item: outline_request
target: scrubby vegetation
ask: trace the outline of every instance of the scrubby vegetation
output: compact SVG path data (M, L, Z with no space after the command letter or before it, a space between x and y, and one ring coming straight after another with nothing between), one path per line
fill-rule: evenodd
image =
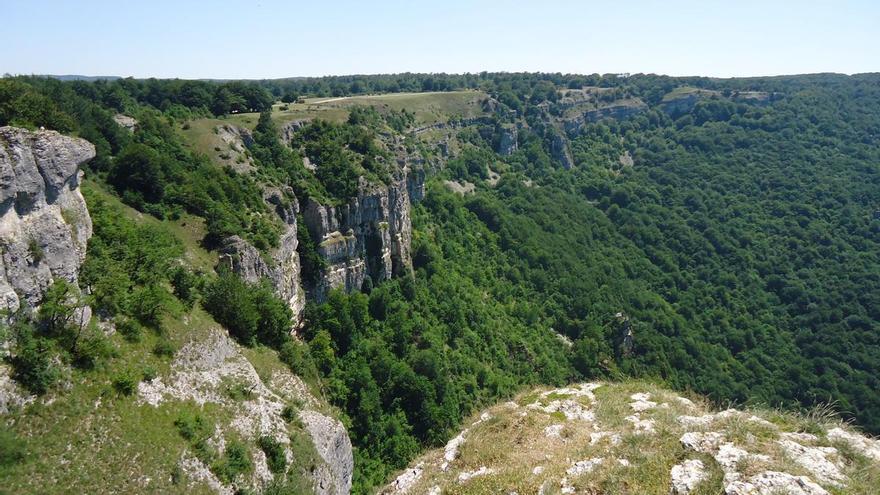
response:
M278 348L287 340L291 325L292 313L286 303L277 298L267 283L255 287L246 283L237 275L227 270L221 270L218 278L207 285L204 296L203 305L214 317L217 321L225 326L235 338L245 345L252 345L258 342L262 344Z
M551 157L548 141L552 131L536 125L520 136L520 150L506 161L512 171L494 189L483 187L464 200L434 186L417 214L416 277L386 284L371 293L365 317L363 295L339 296L307 316L314 359L326 376L345 384L333 386L333 400L351 414L353 438L377 461L361 461L369 476L400 464L414 444L436 445L445 439L446 418L461 421L453 397L466 397L464 411L485 396L510 394L506 386L533 380L552 382L576 376L648 376L704 393L715 400L808 406L831 402L846 417L853 417L869 430L877 432L880 402L877 393L877 281L880 265L876 212L878 145L874 131L880 123L876 77L749 81L756 89L787 91L785 99L763 106L716 98L701 102L675 120L657 108L621 122L609 120L586 125L571 142L577 169L563 172ZM518 323L552 328L574 341L562 359L551 342L534 335L511 340L497 356L477 343L515 335L516 323L505 322L499 331L468 339L469 329L480 332L492 327L484 318L495 304ZM491 156L491 133L478 140L469 135L465 151L443 173L477 182ZM369 395L377 396L386 422L404 421L402 427L360 427ZM618 346L621 316L632 323L634 348L624 354ZM416 370L415 397L398 385L410 368ZM454 391L466 376L478 376L475 393ZM508 356L517 364L531 364L506 376ZM475 348L474 360L487 365L468 369L466 354ZM627 91L655 94L659 88L626 86ZM629 152L636 166L621 168L619 158ZM450 387L433 376L456 376ZM516 171L535 182L537 187L525 186ZM479 286L472 294L461 277ZM517 98L524 106L535 100L524 95ZM367 353L360 366L352 358ZM383 430L382 441L370 435Z
M59 379L53 357L88 370L109 357L100 334L74 331L72 293L115 321L117 330L130 342L163 333L163 320L202 305L244 345L270 345L299 376L319 385L343 415L356 449L355 492L365 493L426 448L442 444L476 408L514 394L527 384L558 384L579 378L635 376L661 380L678 389L693 389L715 400L806 407L828 402L870 432L880 432L880 312L880 202L880 87L877 75L832 75L726 80L638 75L629 77L541 74L403 75L233 83L125 80L92 83L26 78L0 79L0 125L44 126L82 136L96 144L98 155L88 166L89 179L153 218L172 220L191 213L206 220L205 248L235 233L265 252L278 244L279 221L263 200L263 185L290 188L300 201L345 202L356 193L359 177L387 182L393 158L380 137L409 128L416 120L408 113L354 107L340 123L316 120L301 127L286 147L270 110L272 95L294 102L300 96L478 88L490 94L491 117L450 133L456 149L449 160L439 160L425 200L414 208L413 274L364 288L364 293L331 293L326 303L308 305L300 341L289 339L290 311L265 285L249 285L229 273L203 274L180 260L183 248L167 231L136 223L117 214L101 194L86 194L95 229L81 277L85 295L54 285L40 313L10 329L17 347L11 362L17 379L35 392L46 392ZM260 110L248 150L257 170L247 175L222 168L190 149L178 132L189 119ZM646 106L627 118L587 120L566 135L576 167L564 171L553 148L564 129L550 124L571 110L565 91L591 87L591 106L639 98ZM252 469L248 452L232 444L208 463L223 480ZM298 218L303 281L312 284L327 266ZM518 150L508 157L494 153L500 131L514 122L520 122ZM143 373L121 368L112 384L124 397ZM696 89L704 92L692 106L667 112L662 105ZM464 197L446 190L442 179L473 181L476 191ZM182 419L179 432L198 452L199 422ZM112 121L118 111L138 118L138 130L131 134ZM158 357L175 352L169 338L150 341ZM252 448L261 448L280 471L277 447L267 440ZM407 138L404 145L436 159L430 147ZM740 91L762 91L760 102L735 97ZM490 169L502 175L493 188L488 183ZM631 345L624 345L623 330L632 331Z

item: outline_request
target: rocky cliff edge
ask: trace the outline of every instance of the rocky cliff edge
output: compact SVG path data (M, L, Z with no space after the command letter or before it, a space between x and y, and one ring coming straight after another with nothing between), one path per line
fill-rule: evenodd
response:
M33 131L11 127L0 127L0 229L0 311L15 312L22 306L34 308L39 303L46 288L56 279L61 278L76 284L78 271L85 257L87 242L92 233L92 223L84 200L79 189L81 173L78 168L95 156L95 147L85 140L66 136L54 131Z
M767 495L784 493L789 495L872 494L880 484L880 441L867 437L822 411L803 415L767 409L715 411L701 398L690 399L651 384L634 382L626 383L584 383L563 388L535 390L483 411L466 423L467 427L440 449L425 454L381 491L384 495L460 493L553 494L598 493Z

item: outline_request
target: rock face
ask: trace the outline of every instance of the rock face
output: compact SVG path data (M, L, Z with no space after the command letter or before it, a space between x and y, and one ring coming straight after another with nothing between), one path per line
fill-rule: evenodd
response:
M122 114L117 114L112 118L118 125L133 133L138 129L138 121L132 117Z
M568 142L564 135L559 133L555 133L552 138L551 143L551 151L552 157L562 165L564 169L569 170L575 165L569 147Z
M394 179L387 185L371 185L361 182L358 195L347 203L339 206L323 205L311 199L304 208L304 219L312 238L318 246L318 253L328 262L328 267L315 287L310 288L316 301L324 301L330 289L341 288L348 292L361 289L368 276L374 283L411 270L411 259L410 255L412 232L410 217L410 202L420 200L424 193L424 176L404 170L401 176Z
M671 471L672 484L670 492L674 495L686 495L694 491L701 482L706 478L704 463L698 459L690 459L674 466Z
M632 323L629 317L621 312L619 312L614 316L617 323L617 332L615 340L615 347L618 354L622 356L627 356L631 354L634 346L634 335Z
M298 245L296 216L298 209L295 199L289 202L285 201L283 193L277 189L264 190L264 198L268 204L275 206L276 211L285 223L285 228L279 240L279 247L272 252L268 261L262 257L261 253L250 243L238 236L232 236L224 240L223 245L220 250L220 263L227 266L249 283L259 283L261 279L268 279L274 288L276 295L287 302L294 314L294 320L298 322L305 304L305 292L300 281L300 261L297 249ZM292 196L292 192L288 192L288 196Z
M518 150L518 131L516 125L506 124L501 127L498 146L496 151L503 156L509 156Z
M283 143L289 144L295 133L307 125L310 121L310 119L299 119L288 122L284 124L280 127L281 138Z
M677 118L688 113L696 106L699 101L712 98L719 99L727 98L729 97L718 91L692 88L686 92L674 91L666 95L660 103L659 108L668 114L673 118ZM730 100L738 102L759 105L765 105L770 103L775 96L769 93L760 91L736 91L729 95Z
M315 487L317 495L347 495L350 491L354 465L353 461L352 446L345 427L338 421L313 410L307 410L300 413L300 418L312 438L316 449L321 458L326 462L326 470L317 469L315 475Z
M668 98L661 102L660 107L661 109L672 117L676 118L691 111L696 105L699 100L714 95L714 92L695 92L686 94L673 98Z
M247 150L254 142L253 135L249 129L229 124L223 124L215 128L216 133L220 140L228 149L222 151L220 158L234 170L240 173L249 173L255 170L255 165Z
M779 93L769 93L761 91L740 91L732 93L731 97L734 101L750 103L760 105L765 105L770 103L775 100L780 98L783 95Z
M361 178L358 195L340 206L324 205L310 198L304 205L302 215L311 237L316 242L318 254L327 261L327 268L313 287L306 287L301 276L301 266L298 251L297 222L300 206L291 189L282 190L275 187L266 187L263 193L264 201L273 208L285 225L277 248L265 256L243 238L235 235L225 239L220 250L220 263L227 266L249 283L257 283L262 279L269 280L278 296L288 302L298 323L308 294L318 302L324 301L330 290L339 288L349 292L361 289L368 276L372 282L379 282L411 270L411 246L412 230L410 216L411 203L422 200L425 193L425 171L410 166L414 161L411 156L405 154L398 157L399 173L387 184L370 184Z
M38 305L47 287L56 279L64 279L77 285L77 273L85 257L87 242L92 233L92 223L84 200L79 189L81 174L78 167L95 156L95 146L82 139L64 136L54 131L32 131L10 127L0 127L0 233L0 310L14 312L23 306L32 308Z
M647 110L647 105L639 99L633 100L624 100L586 111L574 117L563 120L563 124L567 133L571 134L577 132L585 123L592 122L596 122L608 118L619 120L627 118Z

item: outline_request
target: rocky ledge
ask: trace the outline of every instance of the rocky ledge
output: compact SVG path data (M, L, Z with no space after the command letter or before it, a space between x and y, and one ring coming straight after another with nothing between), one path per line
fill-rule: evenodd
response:
M714 411L700 398L690 399L652 385L640 383L586 383L564 388L536 390L482 412L443 448L425 454L381 491L384 495L460 493L551 494L598 493L768 495L772 494L811 495L875 493L880 479L880 441L865 436L830 417L814 414L805 416L772 410L735 410Z

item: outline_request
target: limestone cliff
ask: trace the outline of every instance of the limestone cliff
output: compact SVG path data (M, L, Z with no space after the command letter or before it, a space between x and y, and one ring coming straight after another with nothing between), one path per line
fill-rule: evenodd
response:
M568 141L561 131L557 131L551 138L551 156L556 160L567 170L571 169L574 165L574 160L571 153Z
M589 109L562 120L566 132L570 134L577 132L583 127L585 123L596 122L607 118L620 120L638 114L648 109L647 105L639 99L632 99L617 101L597 108Z
M674 118L676 118L689 112L694 108L699 100L708 96L703 92L692 92L675 97L668 97L663 100L659 106L665 112Z
M658 107L673 118L677 118L692 111L697 104L702 100L714 99L719 100L731 100L736 102L760 105L768 104L779 95L760 91L735 91L729 94L711 90L694 88L682 87L665 94Z
M279 130L283 144L289 144L296 132L300 130L308 124L312 119L297 119L281 125Z
M358 195L342 205L337 206L323 205L310 199L304 209L304 219L312 237L318 245L319 254L328 262L328 267L315 287L310 288L316 300L323 301L330 290L340 288L349 291L359 290L368 276L374 283L408 271L412 265L410 253L412 233L410 206L412 201L418 201L424 194L424 175L406 169L386 185L374 185L361 181Z
M518 150L518 127L514 124L506 124L501 127L500 132L499 139L496 151L503 156L509 156Z
M374 283L408 271L411 266L411 246L412 230L410 212L411 203L423 199L425 174L422 170L411 170L404 162L400 173L387 184L370 184L361 179L358 196L339 206L324 205L311 199L307 200L302 212L307 227L317 246L318 254L326 260L328 266L314 287L306 287L301 279L296 217L300 210L292 191L283 192L271 187L263 193L267 204L274 205L277 213L285 224L278 248L264 256L250 243L238 236L226 238L220 250L220 264L225 265L250 283L257 283L262 279L270 280L278 296L287 301L298 322L305 304L307 290L316 301L323 301L331 289L340 288L348 292L360 290L368 276Z
M47 287L56 279L64 279L76 284L79 268L85 257L87 242L92 233L92 223L84 200L79 189L81 174L78 167L95 156L95 147L85 140L62 135L54 131L32 131L11 127L0 127L0 233L0 311L14 312L23 306L32 308L38 305Z
M264 192L264 198L267 203L274 206L277 213L284 223L284 229L279 240L279 245L266 260L255 247L239 236L232 236L225 239L220 251L219 261L250 283L258 283L262 279L269 280L278 296L287 302L294 314L294 318L297 322L305 305L305 293L300 278L300 260L297 250L298 244L296 216L298 212L298 206L291 190L285 195L293 199L286 199L284 192L277 188L267 188Z
M222 151L217 157L234 170L239 173L252 173L255 169L255 164L253 159L248 152L248 148L253 145L254 139L250 130L246 128L230 124L223 124L215 128L215 133L219 141L223 143Z

